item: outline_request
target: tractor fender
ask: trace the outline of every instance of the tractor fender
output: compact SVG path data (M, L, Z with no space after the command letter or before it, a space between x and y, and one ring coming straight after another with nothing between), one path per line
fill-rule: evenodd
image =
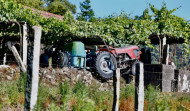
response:
M111 49L111 51L110 51L107 49L100 49L96 51L96 55L97 54L103 51L108 52L110 52L115 58L117 55L117 54L115 50Z

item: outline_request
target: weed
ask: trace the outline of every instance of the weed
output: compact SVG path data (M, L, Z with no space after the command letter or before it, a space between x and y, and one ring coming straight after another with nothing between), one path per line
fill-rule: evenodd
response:
M134 103L134 97L133 96L129 96L128 99L124 98L120 100L120 105L119 110L122 111L134 111L134 107L135 103L134 105L135 101Z
M46 106L49 106L49 103L50 105L52 100L56 101L58 99L53 99L56 98L57 95L59 95L58 88L57 87L53 87L48 85L46 85L42 83L40 83L38 90L38 96L37 105L35 106L35 110L38 111L46 108ZM47 100L48 97L50 100L50 102ZM49 102L47 103L46 104L47 101Z
M113 92L110 90L103 91L99 91L98 87L94 85L93 87L92 85L90 89L89 87L89 98L93 100L94 100L95 104L96 104L96 108L98 111L101 110L107 110L107 111L112 110L112 108L107 106L112 106L113 100Z
M65 81L64 85L61 83L59 83L59 91L61 95L62 98L65 98L67 94L68 95L70 92L70 87L67 81Z
M87 87L82 81L78 81L76 85L72 86L67 82L63 83L65 84L60 83L58 87L52 86L42 83L40 83L38 93L38 97L37 104L34 110L37 111L45 110L54 111L66 111L70 110L77 111L108 111L112 110L113 98L113 90L100 91L98 86L94 85ZM145 91L144 111L186 111L190 109L190 94L170 93L162 93L156 88L150 85ZM9 106L14 109L14 107L24 107L24 103L25 83L26 79L24 74L20 76L19 80L15 81L0 81L0 110L5 108ZM134 100L135 90L134 83L130 84L125 87L121 87L120 98L120 111L130 111L134 110Z
M89 91L87 86L83 83L82 82L80 79L73 88L73 91L72 89L73 94L77 96L77 97L84 98L88 96Z
M121 89L121 94L120 98L128 98L132 96L133 97L135 97L135 84L133 82L129 84L125 86L126 87Z
M148 102L148 111L153 111L154 109L154 105L155 103L154 102L158 99L160 92L158 89L159 88L155 88L151 85L149 85L147 90L145 92L145 98Z
M19 79L17 81L17 85L19 93L20 92L25 92L26 84L27 78L27 74L25 73L21 73Z
M61 102L63 105L63 109L66 110L68 109L68 105L71 94L71 92L70 87L67 81L66 80L64 84L60 83L59 86L59 92L61 96Z
M62 111L61 108L54 103L51 103L48 109L50 110L48 111Z

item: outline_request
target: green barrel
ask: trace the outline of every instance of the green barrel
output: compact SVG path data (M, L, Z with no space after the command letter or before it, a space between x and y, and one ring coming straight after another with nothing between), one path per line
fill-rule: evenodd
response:
M66 51L70 52L71 56L78 57L86 57L86 55L85 48L83 43L79 41L74 41L74 42L67 44L64 46L64 51Z
M78 67L82 68L83 66L85 69L86 65L86 55L85 48L83 43L79 41L75 41L73 42L72 42L68 44L67 43L64 47L64 51L66 51L70 52L71 56L71 66Z

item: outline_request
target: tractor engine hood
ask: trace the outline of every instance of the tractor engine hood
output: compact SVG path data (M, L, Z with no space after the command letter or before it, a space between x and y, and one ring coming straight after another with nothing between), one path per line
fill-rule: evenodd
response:
M134 45L130 45L132 46L128 46L119 48L114 48L110 49L111 53L116 57L118 54L122 54L125 53L129 55L131 59L140 59L140 56L141 52L139 51L139 47ZM101 49L96 52L104 51L108 51L109 53L108 49Z

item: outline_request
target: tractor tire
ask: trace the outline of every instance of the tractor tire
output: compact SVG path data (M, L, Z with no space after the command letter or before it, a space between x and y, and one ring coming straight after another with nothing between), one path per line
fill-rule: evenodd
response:
M108 53L110 52L103 51L101 52L99 52L96 56L94 60L94 63L95 73L97 73L98 77L99 77L103 80L107 80L112 78L113 76L114 71L117 67L117 63L116 59L113 55L113 54Z
M58 65L59 68L68 67L69 66L69 62L70 56L68 52L60 52L58 55L58 61L57 59Z

